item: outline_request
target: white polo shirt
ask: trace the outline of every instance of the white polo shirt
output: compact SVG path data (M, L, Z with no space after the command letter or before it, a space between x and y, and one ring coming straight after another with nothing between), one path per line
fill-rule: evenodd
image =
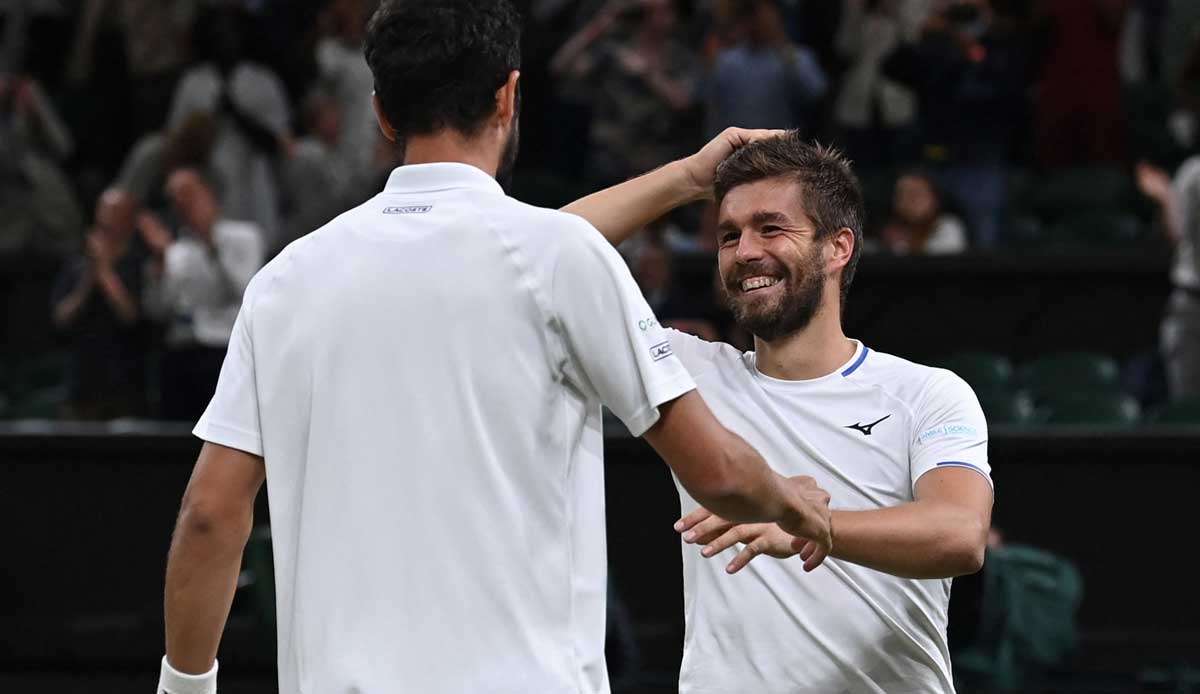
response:
M657 420L658 406L695 388L616 251L586 221L568 214L527 206L505 196L495 180L474 167L448 163L397 168L381 194L294 243L256 276L246 294L215 397L194 431L198 437L265 457L275 555L280 691L315 694L394 692L592 693L609 691L604 655L606 567L601 402L639 436Z
M698 546L683 544L686 632L679 691L688 694L929 694L954 692L946 632L951 580L907 580L832 558L807 575L798 556L783 561L761 556L732 577L723 570L741 545L712 558L701 557ZM753 354L670 330L672 345L697 382L699 391L721 422L754 446L781 475L810 475L832 496L831 507L844 510L882 509L912 501L914 484L924 473L946 466L967 467L989 478L986 422L971 388L954 374L872 351L860 343L851 359L826 377L803 381L779 381L758 372ZM682 512L689 513L698 505L680 488Z

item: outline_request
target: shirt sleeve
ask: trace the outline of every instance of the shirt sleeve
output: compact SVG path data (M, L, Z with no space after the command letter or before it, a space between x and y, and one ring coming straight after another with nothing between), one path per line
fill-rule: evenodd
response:
M918 410L914 413L916 426L910 446L911 481L914 487L921 476L935 469L946 467L959 467L973 470L984 476L992 484L987 454L988 433L986 421L978 400L970 386L958 376L948 371L939 370L927 387Z
M564 234L553 272L551 301L554 318L563 336L567 353L564 369L566 379L583 391L597 398L622 421L633 435L640 436L657 421L659 405L677 398L695 388L693 380L673 352L671 340L647 304L627 267L616 250L589 224L573 217L570 223L579 225Z
M250 326L252 306L248 292L247 300L243 304L234 325L227 352L220 374L215 394L193 431L194 435L207 442L218 444L259 456L263 455L254 359Z

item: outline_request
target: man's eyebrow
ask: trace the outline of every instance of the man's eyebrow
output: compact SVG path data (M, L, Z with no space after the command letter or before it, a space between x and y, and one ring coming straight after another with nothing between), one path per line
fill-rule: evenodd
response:
M753 214L751 218L752 223L759 226L767 224L787 225L791 225L792 223L789 217L782 213L774 211L758 211Z

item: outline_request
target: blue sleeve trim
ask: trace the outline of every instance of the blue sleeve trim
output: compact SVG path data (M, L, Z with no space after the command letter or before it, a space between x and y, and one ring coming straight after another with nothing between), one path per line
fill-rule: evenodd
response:
M992 480L989 473L982 468L976 465L970 463L958 461L947 461L936 464L935 468L950 467L958 467L972 470L985 477L990 484L992 484Z
M869 352L869 348L865 345L863 345L863 349L857 360L840 374L844 377L847 377L860 367L865 360Z

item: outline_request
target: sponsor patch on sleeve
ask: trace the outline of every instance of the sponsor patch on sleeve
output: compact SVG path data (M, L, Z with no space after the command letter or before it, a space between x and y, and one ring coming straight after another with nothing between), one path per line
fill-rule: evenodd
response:
M650 354L653 361L658 361L666 358L672 356L673 352L671 345L669 341L665 341L655 345L650 348Z
M978 432L976 428L968 425L954 424L949 425L938 426L921 433L918 438L919 444L924 445L930 441L945 438L973 438L978 436Z

